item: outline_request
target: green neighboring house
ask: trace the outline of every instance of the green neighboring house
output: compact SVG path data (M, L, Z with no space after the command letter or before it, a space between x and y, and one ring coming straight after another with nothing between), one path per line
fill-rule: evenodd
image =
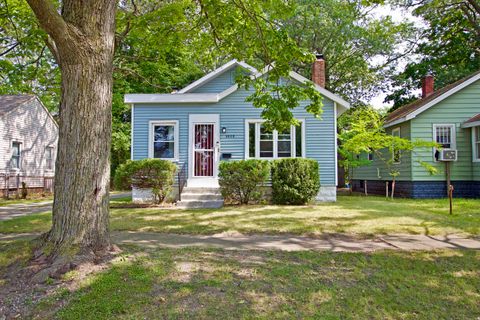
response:
M412 103L399 108L388 115L385 122L385 130L389 133L413 140L435 141L443 146L443 150L456 150L457 154L456 161L450 162L451 182L454 187L454 195L458 197L480 198L480 71L436 91L433 90L433 76L426 76L422 83L422 98ZM403 152L395 166L401 174L396 178L395 194L402 197L421 198L437 198L447 196L446 164L441 158L443 153L433 148L425 148L410 152ZM368 193L377 194L385 194L385 181L392 180L385 165L371 154L361 156L368 157L372 164L354 169L352 176L352 186L355 191L364 191L364 186L366 181ZM430 164L437 168L438 174L430 175L421 164L422 161Z

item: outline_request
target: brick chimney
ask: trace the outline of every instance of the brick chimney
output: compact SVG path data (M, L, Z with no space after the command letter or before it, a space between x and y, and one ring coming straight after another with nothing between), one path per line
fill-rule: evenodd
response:
M326 74L325 61L322 54L316 54L316 59L312 66L312 80L313 82L321 87L325 88L326 82Z
M434 77L433 75L429 73L422 79L422 98L425 98L433 94L434 90Z

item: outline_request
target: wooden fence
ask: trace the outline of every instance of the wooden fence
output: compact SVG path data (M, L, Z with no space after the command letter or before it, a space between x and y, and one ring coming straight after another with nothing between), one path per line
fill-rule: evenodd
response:
M3 197L7 198L12 195L16 194L20 194L23 182L24 182L28 191L33 192L45 192L52 193L54 188L54 177L50 176L35 176L6 174L0 174L0 189L3 193Z

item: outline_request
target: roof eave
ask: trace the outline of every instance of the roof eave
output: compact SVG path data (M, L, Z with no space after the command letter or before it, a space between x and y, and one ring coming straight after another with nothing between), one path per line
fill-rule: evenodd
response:
M461 124L461 128L469 128L473 127L480 126L480 120L478 121L469 122L463 123Z

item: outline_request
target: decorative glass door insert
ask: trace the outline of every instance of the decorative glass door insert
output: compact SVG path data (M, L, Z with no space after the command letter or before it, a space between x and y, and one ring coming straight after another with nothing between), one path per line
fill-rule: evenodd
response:
M199 177L214 177L214 161L215 153L214 130L214 124L194 124L194 176Z

